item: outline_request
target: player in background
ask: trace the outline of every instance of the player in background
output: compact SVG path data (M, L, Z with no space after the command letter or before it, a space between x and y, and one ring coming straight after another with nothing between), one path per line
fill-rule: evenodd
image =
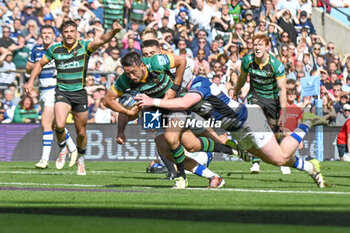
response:
M64 41L51 45L39 62L35 64L31 74L31 79L35 79L41 72L44 66L54 59L57 71L57 84L54 109L56 126L56 135L58 143L62 152L66 145L66 135L65 126L68 115L72 110L74 122L77 134L77 153L72 153L69 167L73 167L77 162L77 175L86 175L84 157L86 150L87 137L86 132L86 128L88 116L87 99L87 93L85 89L87 66L90 55L104 44L109 42L122 28L118 20L113 23L112 30L90 41L77 40L78 36L77 25L73 20L69 20L63 22L60 30ZM27 85L27 91L32 90L32 85Z
M259 34L253 37L253 53L250 54L243 57L241 67L241 73L237 85L235 89L235 93L238 93L244 85L249 74L250 80L250 89L248 95L248 103L259 105L263 111L273 132L278 134L279 130L279 118L283 129L285 121L285 114L287 100L286 91L286 79L284 65L275 57L269 53L269 38L263 34ZM254 157L252 161L251 173L260 173L260 159ZM290 173L290 169L281 167L282 172Z
M43 134L42 137L43 146L41 159L35 166L38 168L46 169L49 165L49 158L51 150L53 139L54 106L55 90L57 84L55 75L56 71L54 62L52 61L43 67L42 72L38 76L39 80L40 100L41 109L42 113L41 120L41 125ZM27 73L31 72L36 62L39 62L42 57L45 53L48 48L54 43L55 36L53 27L48 25L44 25L40 30L40 36L42 40L43 44L35 46L31 51L28 61L26 65L26 69ZM56 162L56 166L59 170L63 168L61 158L66 156L69 150L65 147L61 152ZM67 129L66 139L67 143L70 152L76 151L76 147L72 139L69 134ZM36 77L32 77L24 86L25 91L29 86L33 86Z

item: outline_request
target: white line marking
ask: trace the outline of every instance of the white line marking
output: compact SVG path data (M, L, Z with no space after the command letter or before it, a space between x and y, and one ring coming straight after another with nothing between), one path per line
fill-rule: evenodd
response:
M106 187L106 185L97 185L79 184L58 184L40 183L25 183L7 182L0 182L0 185L11 185L28 186L36 185L39 186L60 186L77 187Z
M266 190L248 189L244 189L226 188L218 189L198 188L188 188L185 190L200 190L209 191L207 190L213 191L244 192L248 192L269 193L276 193L297 194L316 194L337 195L350 195L350 192L343 192L321 191L299 191L277 190ZM0 182L0 185L8 185L29 186L56 186L77 187L105 187L108 185L82 184L60 184L38 183L29 183L9 182ZM145 186L121 186L124 188L148 189L159 189L157 190L164 189L171 189L173 188L164 187L164 188Z
M76 174L76 172L74 171L58 171L60 170L55 171L35 170L31 170L29 171L0 171L0 174L36 174L51 175L55 175ZM89 173L97 175L105 174L122 173L127 173L124 171L100 171L88 170L88 174ZM224 173L239 174L243 173L244 174L248 172L246 171L220 171L218 172ZM281 172L278 170L265 170L260 172L262 173L260 174L265 174L277 172ZM134 171L131 173L144 173L146 172L140 171Z
M0 174L36 174L51 175L55 175L76 174L76 171L0 171ZM125 171L88 171L88 173L94 174L96 175L112 173L125 173ZM134 172L137 173L139 172Z

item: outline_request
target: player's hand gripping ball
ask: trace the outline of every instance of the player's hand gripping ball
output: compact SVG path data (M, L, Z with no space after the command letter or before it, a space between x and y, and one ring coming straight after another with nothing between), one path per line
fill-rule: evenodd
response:
M124 92L122 96L119 97L119 103L123 105L124 107L128 109L131 108L137 104L137 100L135 100L136 95L141 94L137 91L131 90Z

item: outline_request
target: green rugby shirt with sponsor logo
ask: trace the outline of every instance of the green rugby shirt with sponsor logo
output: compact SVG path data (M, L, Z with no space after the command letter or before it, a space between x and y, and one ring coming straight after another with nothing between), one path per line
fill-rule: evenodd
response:
M163 98L167 90L172 86L173 82L171 78L167 73L170 69L174 67L174 57L170 54L167 55L163 54L155 55L149 58L142 58L143 63L147 66L147 72L145 76L141 79L139 83L135 83L130 79L126 73L123 73L114 83L112 87L115 92L120 96L127 90L130 89L135 90L148 95L154 98Z
M242 58L241 71L244 74L249 74L250 78L250 89L248 97L249 98L254 94L266 98L271 99L275 99L279 97L279 89L277 85L277 81L285 77L285 70L284 66L277 58L270 54L268 61L264 64L259 64L256 60L254 54L250 54Z
M44 57L49 61L54 59L57 71L57 85L59 90L72 92L77 91L84 89L86 82L86 74L88 67L88 63L90 55L93 51L89 47L90 41L86 41L78 40L74 46L70 49L64 46L63 42L60 42L53 45L47 50Z

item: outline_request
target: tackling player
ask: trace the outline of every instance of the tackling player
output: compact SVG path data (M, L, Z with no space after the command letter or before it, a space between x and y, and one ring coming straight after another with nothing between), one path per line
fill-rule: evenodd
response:
M238 141L239 148L243 150L247 150L254 155L259 157L266 162L278 166L285 166L292 167L307 172L314 180L320 189L326 187L323 176L320 171L320 166L319 161L315 159L307 161L303 158L297 158L294 154L300 143L312 126L319 124L328 124L323 118L309 113L303 116L304 122L297 127L291 135L285 137L279 145L261 109L258 105L249 105L247 107L231 99L216 87L205 77L196 77L188 86L189 91L184 97L168 100L151 98L143 93L135 98L139 100L139 105L145 107L150 107L154 106L171 110L175 109L180 110L190 109L206 119L214 119L222 122L221 127L230 132L232 137ZM264 51L268 45L264 40L260 40L253 45Z

